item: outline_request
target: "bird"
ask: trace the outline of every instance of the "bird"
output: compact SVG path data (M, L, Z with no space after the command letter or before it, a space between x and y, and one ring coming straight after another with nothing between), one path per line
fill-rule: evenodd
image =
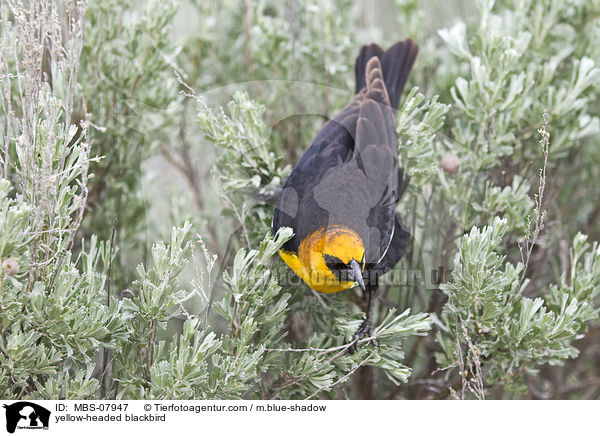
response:
M355 62L356 96L318 132L293 169L284 184L274 209L271 227L273 235L282 227L292 228L294 236L279 249L279 256L308 286L319 292L329 294L360 286L367 301L366 317L354 336L355 342L365 336L372 338L372 305L380 276L394 267L402 257L410 243L411 236L396 211L397 205L408 184L408 179L398 162L395 112L405 85L418 53L418 45L410 38L405 38L384 51L378 44L372 43L361 47Z

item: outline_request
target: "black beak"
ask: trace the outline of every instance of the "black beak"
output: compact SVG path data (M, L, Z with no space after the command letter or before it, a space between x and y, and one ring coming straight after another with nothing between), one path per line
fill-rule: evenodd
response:
M365 286L364 282L361 268L359 264L355 259L350 262L350 266L353 274L354 280L358 282L363 291L366 292Z

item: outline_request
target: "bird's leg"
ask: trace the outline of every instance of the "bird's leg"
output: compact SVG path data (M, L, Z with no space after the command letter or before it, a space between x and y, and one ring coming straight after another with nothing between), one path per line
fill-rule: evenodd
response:
M367 308L366 318L355 334L354 337L354 341L356 341L354 345L355 349L357 348L357 341L364 337L373 337L371 322L371 316L374 294L377 288L370 284L366 286ZM376 339L372 339L372 343L376 346L378 346L378 343Z

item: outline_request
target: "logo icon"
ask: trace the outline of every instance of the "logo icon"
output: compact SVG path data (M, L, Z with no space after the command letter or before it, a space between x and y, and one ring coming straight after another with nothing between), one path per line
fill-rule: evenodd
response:
M14 433L16 428L23 429L48 429L51 412L43 407L31 402L22 401L7 405L2 405L6 410L6 428L9 433Z

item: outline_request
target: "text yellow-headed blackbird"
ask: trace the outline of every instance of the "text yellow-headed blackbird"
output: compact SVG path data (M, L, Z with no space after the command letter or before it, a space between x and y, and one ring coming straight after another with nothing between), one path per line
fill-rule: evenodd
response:
M376 44L366 45L361 48L355 64L356 96L334 119L329 121L317 135L292 171L283 188L273 216L272 229L274 233L281 227L292 227L295 236L280 249L281 258L312 288L325 294L352 288L357 281L368 297L367 317L356 336L370 334L370 318L372 295L377 286L377 277L392 268L402 257L410 240L410 234L402 228L395 209L403 188L403 173L398 164L395 113L405 84L418 52L418 46L410 39L404 39L385 51Z

